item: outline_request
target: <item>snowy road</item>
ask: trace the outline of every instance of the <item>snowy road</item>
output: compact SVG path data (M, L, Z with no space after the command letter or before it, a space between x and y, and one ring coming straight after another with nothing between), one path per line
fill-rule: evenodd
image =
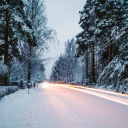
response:
M15 93L8 96L3 97L0 101L0 128L128 128L128 106L105 99L100 97L83 92L61 86L53 86L55 85L48 86L44 86L44 85L37 88L34 91L33 87L30 91L30 94L27 94L27 89L18 91Z

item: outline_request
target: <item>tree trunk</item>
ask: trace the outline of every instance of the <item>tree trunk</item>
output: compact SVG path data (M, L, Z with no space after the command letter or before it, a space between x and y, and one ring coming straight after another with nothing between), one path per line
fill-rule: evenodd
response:
M29 83L31 79L31 63L29 61L28 66L28 79L27 77L28 83Z
M9 46L8 42L9 32L9 14L8 9L5 13L5 18L6 16L5 23L5 40L4 53L4 63L7 67L9 63L8 61L10 60L8 60L9 58L8 59L9 54L8 56L9 52L8 54ZM9 83L9 76L7 72L4 77L4 85L8 85Z
M108 63L111 62L112 58L112 45L111 43L108 47Z
M30 42L29 47L29 58L28 62L29 60L28 65L28 80L27 78L28 82L28 84L31 80L31 66L32 66L31 62L32 52L32 47Z
M85 55L85 59L86 71L86 85L88 85L88 81L89 83L88 78L88 48Z
M31 80L31 76L32 62L31 60L32 56L32 42L29 42L29 55L30 59L29 57L28 68L28 82L32 81ZM33 3L34 5L33 0L32 1L31 5L32 3L31 7L32 6L31 10L31 14L32 24L34 23L34 18L33 20L34 16L34 8Z
M108 63L110 63L112 59L112 46L111 41L108 47ZM110 41L112 38L113 37L110 37Z
M96 82L95 77L95 55L94 51L95 53L94 48L94 41L92 44L92 64L91 69L92 81L94 84Z

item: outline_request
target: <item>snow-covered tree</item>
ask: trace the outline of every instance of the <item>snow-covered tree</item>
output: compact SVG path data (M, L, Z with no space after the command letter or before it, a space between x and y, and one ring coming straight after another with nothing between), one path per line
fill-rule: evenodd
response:
M32 43L33 41L33 37L31 33L31 28L32 30L31 24L32 23L28 20L24 10L25 5L23 0L2 0L0 3L0 16L2 19L2 20L1 24L3 25L1 35L2 35L1 44L0 43L2 52L1 56L2 55L3 55L4 63L5 64L8 66L9 66L11 61L12 61L13 56L18 57L19 53L18 44L18 40L23 38L27 40L28 43ZM7 85L9 81L9 74L7 74L5 78L5 84Z
M116 18L121 20L115 20L115 24L112 26L110 30L112 30L111 33L112 31L111 35L113 36L113 39L107 43L106 42L106 46L110 46L112 44L114 46L118 46L118 49L114 49L119 52L117 54L116 52L116 56L112 60L105 68L101 74L98 79L97 86L103 86L103 84L106 88L111 87L111 88L116 90L117 91L126 92L128 88L128 62L127 57L128 45L127 41L128 42L127 38L128 38L127 34L128 32L128 26L127 21L128 17L127 13L128 14L127 6L128 8L127 2L126 0L122 1L113 1L113 4L115 4L115 2L119 3L119 2L121 3L119 7L119 4L114 7L117 7L118 9L119 12L120 10L121 15L118 14L114 12L113 15L114 16L119 18ZM118 28L117 31L113 31L113 28ZM114 54L115 54L114 51L111 53Z
M110 82L106 82L107 77L101 77L107 74L109 74L113 72L114 68L114 66L111 67L109 64L114 65L117 63L116 58L120 59L121 53L124 53L124 57L128 54L126 52L127 48L126 43L127 45L127 36L128 26L127 22L128 18L128 1L126 0L108 0L110 1L102 0L87 0L87 1L82 11L80 11L80 27L83 29L82 32L77 35L77 41L76 39L77 47L77 56L84 58L85 62L85 72L84 77L89 80L89 79L93 79L94 75L97 78L102 70L104 70L102 76L101 74L98 80L99 84L100 78L104 80L104 84L109 85ZM106 68L110 71L109 73L106 73L107 72ZM125 46L125 51L121 50L122 48L123 50ZM108 69L112 69L112 67L113 67L113 71ZM116 80L112 80L118 82L117 78ZM123 60L124 62L127 60ZM108 81L110 80L109 77ZM88 72L91 71L91 73ZM95 72L92 71L97 71Z
M92 1L87 0L87 1L82 11L80 11L80 21L79 23L81 27L84 30L76 36L77 38L76 42L77 44L77 56L84 56L84 59L86 59L86 81L87 81L86 83L90 82L89 81L94 83L96 82L95 75L95 46L97 43L97 41L94 35L94 32L96 28L95 21L94 5ZM91 70L90 75L90 76L89 78L88 62L89 64L88 52L92 54L89 55L91 55L91 59L90 63L91 61L90 72Z
M75 41L76 40L72 39L65 42L65 53L59 57L57 61L55 63L52 70L51 77L50 77L51 79L56 81L56 80L60 81L71 82L78 81L76 82L81 82L81 71L82 69L80 64L78 58L75 57L75 53L76 49Z
M28 81L29 82L34 75L33 72L36 68L39 72L39 68L37 68L37 64L41 70L43 75L37 75L43 78L42 79L45 77L44 72L43 60L42 59L43 53L49 46L47 42L55 37L54 36L54 31L47 27L47 20L45 10L44 1L40 0L1 0L0 3L0 55L0 60L5 63L4 64L8 66L8 71L5 76L4 81L5 81L5 85L8 85L9 81L9 79L14 78L13 75L15 76L15 75L19 68L20 68L21 72L20 70L21 75L18 76L20 76L26 80L26 76ZM13 64L16 62L18 64ZM17 77L16 81L19 77Z
M32 73L32 69L33 71L36 61L40 60L39 59L39 56L42 56L43 52L47 50L49 45L48 46L48 41L52 40L53 38L54 40L54 31L51 29L47 27L47 19L45 11L44 1L40 0L28 0L28 3L26 5L26 9L25 7L26 12L29 16L29 17L31 20L33 28L32 34L34 35L35 39L34 43L37 45L34 47L33 48L31 44L28 45L30 46L27 46L29 50L28 51L27 58L28 58L30 59L27 59L28 70L28 81L32 80L31 79Z
M122 0L111 0L107 1L103 0L93 0L93 1L95 8L95 17L96 17L95 21L96 27L95 32L94 32L96 37L98 41L98 43L101 47L100 53L101 57L100 57L102 64L103 62L105 67L118 53L119 49L118 42L113 45L110 41L110 43L106 48L106 43L112 39L116 34L120 28L122 28L123 15Z

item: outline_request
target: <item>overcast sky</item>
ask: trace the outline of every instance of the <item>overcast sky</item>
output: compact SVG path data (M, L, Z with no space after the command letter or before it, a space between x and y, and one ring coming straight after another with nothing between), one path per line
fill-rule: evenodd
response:
M64 43L69 39L73 38L78 33L82 30L79 26L78 21L79 23L80 16L79 11L82 10L84 5L85 5L86 1L87 0L45 0L46 11L47 13L48 22L48 26L55 30L57 33L57 39L59 40L59 44L56 44L55 46L51 44L51 49L50 47L51 52L48 53L47 56L52 58L61 56L59 55L64 52ZM49 78L51 71L51 69L55 60L50 60L46 67L46 77Z

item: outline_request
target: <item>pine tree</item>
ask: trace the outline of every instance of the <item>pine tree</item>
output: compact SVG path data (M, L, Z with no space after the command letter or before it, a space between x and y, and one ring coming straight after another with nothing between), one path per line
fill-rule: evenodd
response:
M23 37L27 39L28 43L32 43L33 37L31 35L31 24L27 18L24 11L24 2L21 0L12 0L14 1L8 0L2 0L0 6L1 11L0 15L2 18L2 24L4 27L3 26L2 37L2 53L4 57L4 64L5 64L9 67L10 67L10 63L12 60L12 58L13 56L18 57L19 53L18 44L18 39L24 38ZM5 78L5 85L7 85L9 81L9 74L7 74Z
M76 43L78 44L77 50L77 54L80 54L77 56L85 55L85 52L90 51L91 53L91 68L90 81L94 83L96 82L95 77L95 51L94 53L95 49L95 44L97 43L95 38L94 36L94 32L96 28L95 24L94 20L95 22L94 8L95 10L93 3L93 2L88 0L85 5L83 10L81 11L80 12L81 16L80 17L80 22L79 22L81 27L83 30L82 32L77 35L77 39ZM88 72L88 62L87 60L86 69L86 79L88 80L89 73ZM85 58L87 59L88 57L88 53L87 53Z
M106 44L109 40L113 40L112 39L116 33L117 33L120 28L122 28L122 13L123 15L122 8L122 4L121 0L111 0L107 1L103 0L93 0L93 2L95 6L95 13L96 19L95 23L97 28L95 31L95 35L98 41L99 45L104 46L102 47L100 52L101 56L101 61L107 64L108 63L114 58L114 56L118 54L118 52L119 48L118 43L116 45L112 45L111 41L110 43L106 48L104 44Z
M118 41L118 47L119 51L113 59L105 68L98 79L97 85L100 86L104 85L107 89L111 84L111 88L117 90L115 91L120 91L124 93L128 90L128 60L127 56L128 52L128 45L127 41L128 36L127 35L128 31L128 27L127 22L126 23L128 17L127 12L128 11L127 8L128 7L125 0L123 1L119 1L122 3L121 6L120 5L122 16L121 14L119 18L121 19L120 23L115 24L115 26L119 28L117 32L115 30L113 35L115 36L112 41L108 43L113 43L115 45ZM116 12L115 15L117 16Z

